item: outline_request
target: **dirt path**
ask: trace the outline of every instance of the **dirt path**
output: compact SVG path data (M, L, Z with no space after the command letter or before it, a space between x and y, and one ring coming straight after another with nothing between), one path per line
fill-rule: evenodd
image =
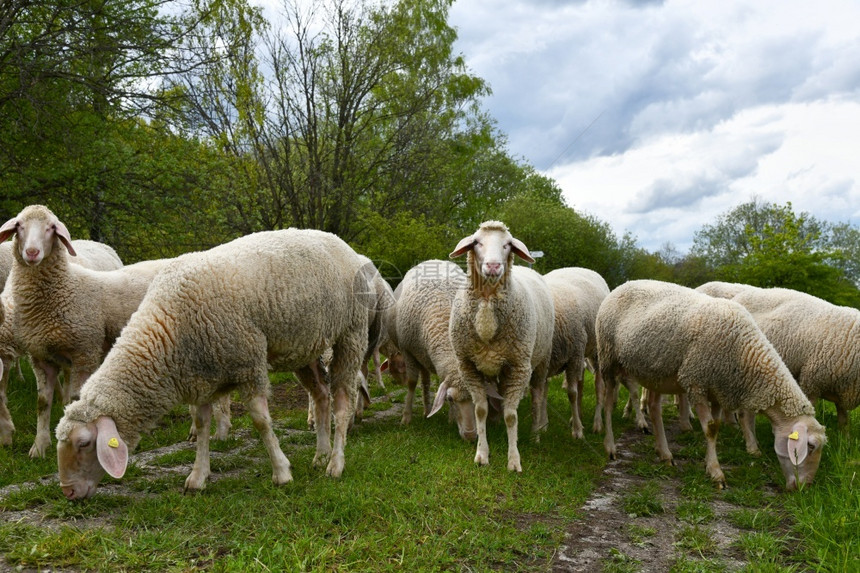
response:
M658 478L637 475L635 464L659 463L653 449L653 437L631 427L617 439L618 459L608 463L603 472L603 480L582 508L582 516L565 532L565 539L552 565L552 570L557 573L616 571L667 572L675 566L686 564L697 570L712 564L714 570L737 570L745 565L742 554L734 544L742 532L728 521L727 516L736 506L716 498L700 503L699 514L708 517L700 523L688 517L686 521L679 517L679 507L686 502L679 479L663 475ZM651 510L641 515L628 513L629 507L649 501L655 502ZM666 432L672 452L678 452L677 431L667 424ZM700 535L708 536L702 543L708 548L705 552L695 544Z

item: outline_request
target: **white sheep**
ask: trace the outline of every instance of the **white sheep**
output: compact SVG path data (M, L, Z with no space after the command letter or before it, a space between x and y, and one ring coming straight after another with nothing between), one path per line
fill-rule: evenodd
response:
M595 375L595 391L597 398L593 427L595 431L602 431L603 382L597 366L596 340L594 329L597 312L602 301L611 292L604 279L593 270L576 267L555 269L543 276L552 293L555 312L555 320L552 355L548 376L552 377L563 372L565 376L564 386L568 394L571 410L570 429L574 438L584 438L583 427L581 420L581 405L583 390L583 376L587 357L592 363ZM632 408L639 428L647 430L647 424L636 400L631 400ZM638 387L633 383L627 387L633 397L638 391Z
M461 437L471 441L477 437L473 403L461 380L457 357L452 346L449 334L449 323L453 301L458 290L467 287L467 276L453 261L429 260L418 264L407 272L398 286L395 312L388 313L386 327L389 338L402 356L405 374L404 379L407 391L401 423L406 425L411 421L413 398L416 385L420 377L424 398L424 416L432 415L448 400ZM429 402L431 373L439 377L439 387L432 408Z
M847 431L849 424L849 412L860 405L860 311L854 308L835 305L817 297L794 290L781 288L759 288L745 285L731 300L744 306L752 315L758 325L776 349L806 395L813 403L822 398L833 402L836 406L838 427ZM745 428L745 436L754 435L754 417L745 414L742 423Z
M656 281L641 280L629 282L615 289L604 301L599 311L596 325L599 358L609 398L620 376L632 377L649 390L649 412L654 428L657 450L661 459L671 463L672 456L665 438L661 415L661 394L687 392L707 440L706 469L711 478L721 487L726 484L716 456L716 440L719 423L717 414L721 406L732 410L743 408L763 412L772 422L776 450L789 489L811 482L819 465L822 447L826 443L825 428L816 421L814 408L746 309L732 301L711 297L682 286ZM616 454L610 416L612 401L607 398L605 449L612 460Z
M356 375L356 383L359 391L356 397L355 418L360 419L366 406L370 406L371 400L370 392L367 381L369 374L368 361L375 358L376 369L380 367L379 348L387 339L385 316L386 311L394 306L395 302L393 291L371 260L363 255L358 255L363 262L362 275L370 289L361 297L367 301L368 321L368 344L360 370ZM314 402L328 395L329 391L326 375L332 356L331 349L327 349L320 361L316 361L304 369L295 373L299 377L306 388L316 388L315 392L309 391L308 416L308 425L312 430L315 425Z
M8 320L0 322L0 362L4 368L0 377L0 446L11 446L14 427L7 405L7 394L8 380L13 368L26 353L23 343L13 327L15 320L12 298L2 294L0 298L0 315L7 314ZM97 242L85 240L73 240L72 244L78 255L74 257L69 257L70 261L87 268L98 270L110 270L122 267L122 262L111 247ZM0 243L0 278L3 278L4 284L14 262L11 242ZM69 374L68 367L63 367L66 383L60 386L64 404L70 400Z
M467 287L458 291L452 306L449 329L452 344L458 359L461 376L474 402L478 440L475 463L485 465L489 463L489 451L486 434L486 422L488 413L487 384L497 381L499 392L503 398L503 412L508 438L508 470L522 472L517 442L518 421L517 408L526 390L531 388L534 438L546 427L546 378L551 358L554 316L552 296L542 276L529 268L513 265L515 255L532 264L532 259L526 246L512 235L502 222L487 221L473 234L461 240L451 254L452 258L467 254Z
M69 261L77 253L66 226L44 205L30 205L0 227L0 243L13 236L14 263L5 290L14 307L15 319L15 333L30 357L38 385L37 426L36 438L30 452L30 457L43 457L51 442L49 426L52 398L60 370L67 367L69 371L64 396L67 400L75 399L82 384L96 368L143 296L152 278L163 265L165 261L147 261L109 271L94 271Z
M282 484L292 480L290 465L273 431L268 408L268 361L296 370L316 360L327 348L333 347L331 378L335 423L334 444L332 449L329 424L317 424L316 466L330 457L326 473L337 478L344 470L344 450L356 392L355 377L368 346L368 287L359 256L339 237L320 231L291 229L250 234L204 252L181 255L156 277L139 307L102 364L82 388L80 399L67 406L57 429L59 478L64 492L69 499L91 496L104 472L121 478L128 462L128 451L136 446L142 432L151 429L177 403L197 404L196 427L209 428L212 401L235 388L246 406L268 452L273 467L272 482ZM197 453L192 471L185 481L185 490L202 490L209 474L209 431L198 432ZM329 420L329 400L318 401L316 420Z

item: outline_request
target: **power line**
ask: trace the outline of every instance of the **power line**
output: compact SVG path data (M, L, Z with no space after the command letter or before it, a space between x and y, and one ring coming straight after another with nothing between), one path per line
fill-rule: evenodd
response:
M567 152L602 116L606 110L604 109L572 140L562 151L549 165L546 169L547 171L554 166Z

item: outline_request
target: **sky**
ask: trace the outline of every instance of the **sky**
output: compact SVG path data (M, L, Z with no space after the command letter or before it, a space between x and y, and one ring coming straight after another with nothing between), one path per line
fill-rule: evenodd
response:
M507 137L509 151L557 182L568 205L609 223L619 237L629 231L643 248L655 253L669 243L681 254L688 252L697 231L738 205L756 199L782 204L791 201L795 213L808 212L822 221L860 223L860 3L856 0L707 0L673 1L455 0L448 22L458 30L455 50L463 55L470 72L486 80L494 93L482 102Z

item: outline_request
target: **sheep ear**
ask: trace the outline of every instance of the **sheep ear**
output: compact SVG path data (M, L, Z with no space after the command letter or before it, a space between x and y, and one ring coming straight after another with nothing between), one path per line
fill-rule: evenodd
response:
M367 382L366 378L361 374L361 383L359 387L360 393L365 405L369 405L372 403L370 393Z
M504 408L504 399L498 391L497 386L493 383L485 383L485 390L487 395L489 407L494 411L498 412L502 412Z
M17 218L12 218L3 224L0 228L0 243L6 240L15 233L18 224Z
M380 367L380 372L384 372L388 371L389 367L390 364L388 358L381 363Z
M474 247L476 242L474 235L464 238L459 242L454 251L449 254L449 258L455 258L461 256Z
M485 383L485 390L487 397L499 400L503 400L503 397L499 393L497 388L495 384L491 383Z
M530 253L528 249L523 242L515 238L512 238L512 249L515 254L530 264L534 264L535 259L531 257Z
M124 441L120 438L113 419L106 416L100 416L96 421L97 436L96 441L97 456L100 464L107 473L115 478L121 478L125 473L128 461L128 448Z
M796 466L801 465L807 456L808 452L808 437L807 426L802 422L797 422L792 427L790 433L776 437L774 446L776 451L780 456L787 457Z
M440 384L437 390L431 410L427 416L428 418L440 410L444 403L447 396L448 385L447 381L440 383Z
M67 228L61 221L57 220L55 223L55 232L57 236L65 246L70 255L76 256L76 253L71 243L71 239L70 234Z

